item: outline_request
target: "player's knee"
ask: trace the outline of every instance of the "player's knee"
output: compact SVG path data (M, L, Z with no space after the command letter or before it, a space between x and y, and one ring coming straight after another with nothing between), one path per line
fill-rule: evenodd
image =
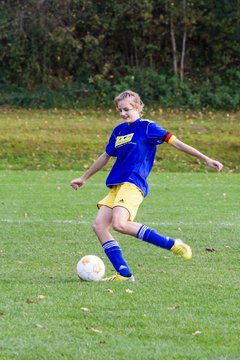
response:
M95 219L92 225L93 230L97 235L100 230L101 232L102 225L100 221L96 219Z
M121 233L125 233L126 231L126 222L123 220L119 218L115 217L112 222L112 226L114 230Z

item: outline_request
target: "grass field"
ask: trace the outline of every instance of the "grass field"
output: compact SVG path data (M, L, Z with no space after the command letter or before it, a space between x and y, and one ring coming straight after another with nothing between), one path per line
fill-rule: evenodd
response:
M76 192L69 187L69 182L79 174L72 171L15 171L1 170L0 175L1 242L0 249L1 268L0 339L0 359L16 359L25 360L46 359L50 360L67 359L160 360L240 360L239 287L239 188L240 174L192 173L153 173L150 178L150 193L140 209L136 220L149 225L164 234L185 239L193 248L193 260L187 262L168 252L127 236L116 235L137 281L133 283L81 283L76 276L76 264L83 255L91 253L100 256L106 264L106 275L112 275L112 269L106 258L91 229L91 224L96 214L96 201L106 194L104 183L106 172L99 173L82 189Z

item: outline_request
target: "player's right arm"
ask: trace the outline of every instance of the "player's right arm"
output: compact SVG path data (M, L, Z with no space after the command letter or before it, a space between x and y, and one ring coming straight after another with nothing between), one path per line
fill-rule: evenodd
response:
M215 160L210 158L193 147L188 145L174 137L172 142L171 143L175 148L184 152L188 154L196 157L200 160L203 161L209 166L215 170L219 172L222 170L223 166L223 164L218 161Z
M104 167L108 162L111 156L109 156L105 151L103 154L99 156L99 157L93 165L79 178L75 179L70 182L70 186L71 186L76 190L77 190L82 186L83 186L88 179L93 175Z

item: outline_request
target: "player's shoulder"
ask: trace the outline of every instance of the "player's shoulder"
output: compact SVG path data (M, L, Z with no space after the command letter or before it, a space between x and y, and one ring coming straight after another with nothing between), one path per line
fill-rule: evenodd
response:
M147 131L151 129L153 131L155 130L153 129L158 129L162 127L155 121L147 119L141 119L142 126L143 125L146 129Z
M157 123L153 121L148 119L140 119L140 122L141 126L145 127L146 129L150 126L153 126Z
M156 121L147 119L140 119L140 122L148 126L160 126Z
M156 123L154 121L147 119L142 119L141 117L140 122L143 123L148 124L152 123Z

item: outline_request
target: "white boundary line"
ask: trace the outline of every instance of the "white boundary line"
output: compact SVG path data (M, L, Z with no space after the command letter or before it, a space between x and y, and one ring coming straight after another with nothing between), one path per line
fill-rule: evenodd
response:
M38 218L40 219L0 219L0 223L16 223L20 224L43 223L56 224L77 225L91 225L92 223L91 221L79 220L65 220L49 219L51 220L46 219L42 219ZM147 225L164 226L208 226L229 227L239 227L240 223L220 222L208 221L210 222L184 222L180 221L178 222L145 222L143 223Z

